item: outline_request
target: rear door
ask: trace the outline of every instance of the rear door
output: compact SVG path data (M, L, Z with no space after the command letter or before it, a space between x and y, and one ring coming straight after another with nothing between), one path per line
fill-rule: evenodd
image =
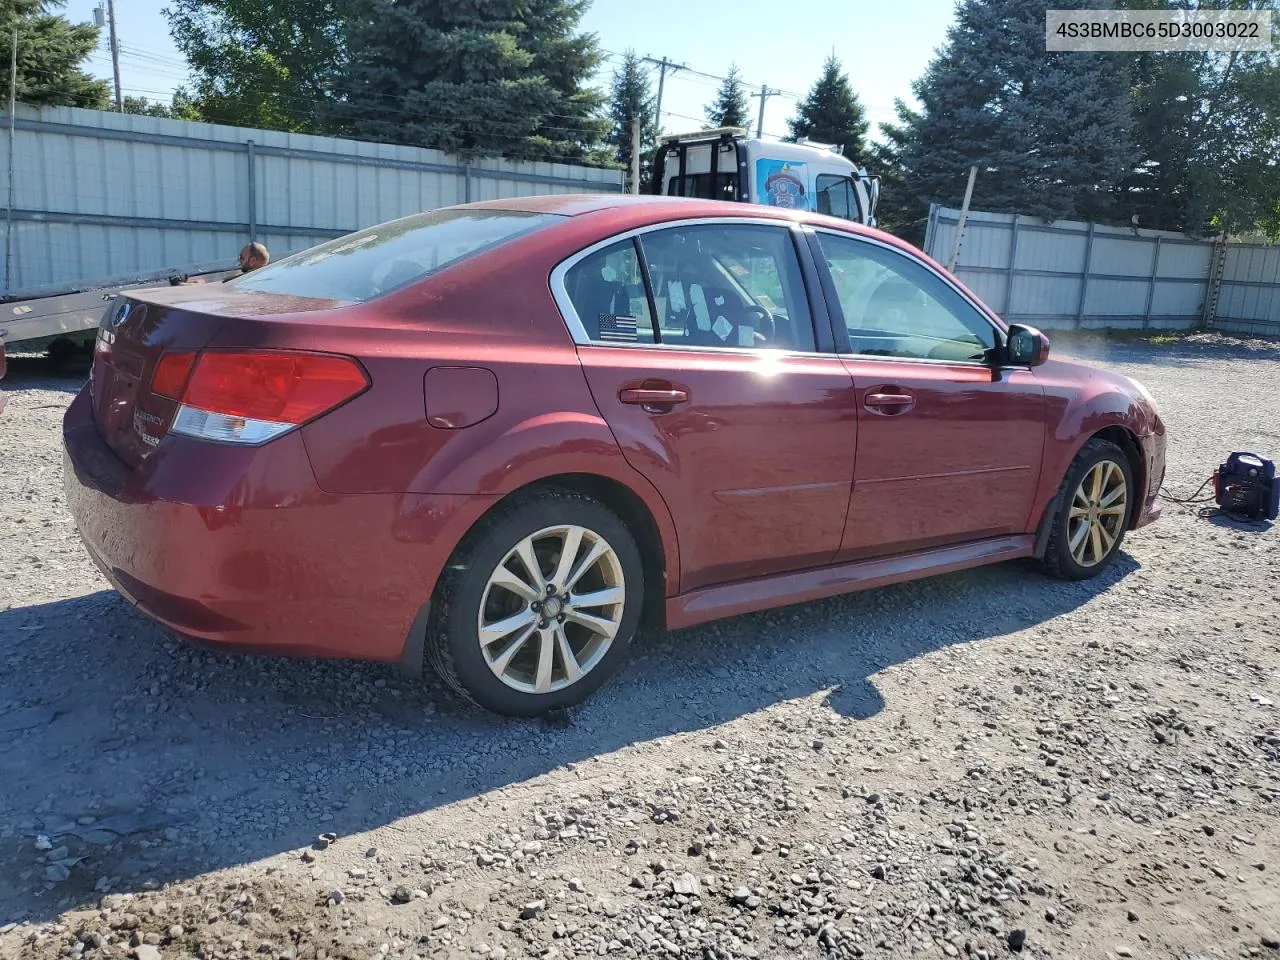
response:
M740 221L673 225L601 245L561 265L552 282L574 335L593 396L631 465L653 483L669 506L677 529L682 569L681 590L827 563L839 548L849 500L857 433L852 378L837 356L818 351L811 304L796 247L796 233L786 224Z
M994 366L989 361L1001 338L994 325L958 290L924 262L879 241L821 230L815 233L829 273L843 360L854 382L860 419L856 471L839 559L854 559L899 553L964 541L1025 532L1040 473L1045 433L1045 395L1032 370Z

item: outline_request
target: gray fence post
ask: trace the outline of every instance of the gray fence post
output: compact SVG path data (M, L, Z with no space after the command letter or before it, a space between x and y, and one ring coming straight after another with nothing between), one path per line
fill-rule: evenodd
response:
M937 259L933 249L939 208L939 204L935 202L930 204L924 239L922 247L927 254Z
M245 142L247 158L247 175L249 242L256 242L257 238L256 176L256 164L255 145L253 140L249 139Z
M1158 272L1162 238L1157 235L1156 240L1152 266L1150 275L1146 301L1142 322L1144 330L1149 327L1154 293Z
M464 203L470 203L472 190L471 183L470 165L464 163L461 168L464 181Z
M1089 223L1087 231L1086 245L1082 270L1080 290L1075 320L1076 329L1081 326L1086 299L1091 266L1091 259L1095 228L1093 223Z
M1006 316L1012 313L1012 293L1015 274L1019 234L1019 215L1015 214L1013 219L1012 226L1011 246L1008 269L1006 276L1004 304L1002 312Z

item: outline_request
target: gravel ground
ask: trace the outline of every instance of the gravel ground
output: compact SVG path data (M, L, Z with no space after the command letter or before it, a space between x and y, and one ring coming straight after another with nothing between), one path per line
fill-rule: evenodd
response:
M111 593L83 553L62 503L59 420L77 384L21 359L12 363L0 436L0 957L164 958L605 957L1182 957L1280 956L1280 532L1197 516L1196 507L1167 506L1164 520L1132 537L1108 574L1087 584L1057 583L1015 563L640 639L622 673L589 704L558 723L505 721L464 706L435 682L411 682L389 667L225 655L172 639ZM1280 454L1280 345L1203 337L1171 344L1112 346L1099 361L1144 380L1160 401L1171 433L1169 488L1188 495L1232 448Z

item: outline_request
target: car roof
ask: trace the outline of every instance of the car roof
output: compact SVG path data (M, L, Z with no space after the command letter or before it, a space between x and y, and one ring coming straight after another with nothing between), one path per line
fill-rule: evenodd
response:
M476 209L551 214L568 217L597 216L593 219L606 219L619 226L625 223L631 226L675 220L702 218L760 218L807 223L875 237L918 254L915 250L895 237L858 223L805 210L796 210L757 204L668 196L603 193L599 194L568 194L515 197L457 205L449 209L463 210Z
M608 193L577 193L506 198L458 205L453 209L483 209L554 214L565 216L579 216L606 210L626 208L645 208L656 214L664 212L669 207L680 216L704 216L708 215L695 209L715 202L688 198L663 196Z

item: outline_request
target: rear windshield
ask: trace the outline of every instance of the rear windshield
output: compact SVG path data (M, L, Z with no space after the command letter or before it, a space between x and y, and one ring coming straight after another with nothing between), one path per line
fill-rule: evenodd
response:
M562 218L557 215L497 210L445 210L415 215L381 224L317 245L235 279L232 283L244 289L342 301L367 301L433 275L445 267Z

